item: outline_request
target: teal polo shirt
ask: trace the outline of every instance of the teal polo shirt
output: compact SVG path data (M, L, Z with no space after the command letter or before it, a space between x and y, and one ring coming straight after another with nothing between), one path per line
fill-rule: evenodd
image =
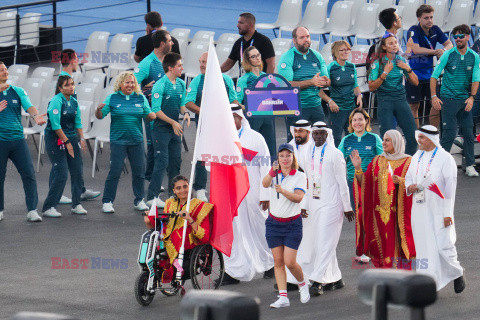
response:
M155 54L153 50L152 52L139 63L138 67L134 70L134 74L136 78L138 83L143 87L153 81L157 81L165 74L162 63Z
M22 122L21 121L21 107L26 111L33 106L27 94L23 88L10 85L6 90L0 93L0 101L6 100L7 104L6 108L0 112L0 141L11 141L24 139Z
M188 86L187 93L185 103L192 102L196 104L196 105L200 107L204 84L205 75L201 74L193 79L190 83L189 88ZM237 95L235 91L234 81L227 75L223 74L222 75L229 99L230 104L237 99Z
M161 78L158 82L156 82L152 89L152 111L156 113L161 110L165 115L178 122L181 107L185 106L186 92L186 86L184 81L177 77L174 85L167 76ZM170 124L162 120L157 118L154 124L157 126L172 128Z
M261 75L267 74L265 72L261 72L259 76L259 77L257 77L254 73L250 72L248 72L240 78L238 79L237 84L237 93L238 101L243 104L244 104L244 89L253 87L253 85Z
M388 74L386 78L377 90L378 96L382 98L387 98L393 100L399 99L400 98L404 100L406 99L405 92L405 87L403 83L403 79L404 75L408 80L408 75L407 71L402 69L397 66L396 61L399 60L407 63L405 59L401 55L396 55L393 61L393 68ZM390 60L385 56L382 60L382 65L379 59L375 60L370 69L369 81L376 81L383 72L385 63Z
M356 105L354 89L358 87L356 66L353 63L346 61L344 66L342 66L336 61L334 61L328 65L327 70L329 77L331 80L331 86L329 87L330 97L338 106L340 110L352 110Z
M76 98L72 96L67 100L63 93L59 93L50 100L47 111L48 117L48 121L46 131L55 131L61 129L69 139L77 136L76 129L82 129L81 114Z
M464 55L461 55L456 47L455 47L443 53L438 65L435 68L431 78L438 79L444 70L440 92L441 98L458 99L466 99L470 96L471 88L471 83L480 81L480 67L479 69L480 60L479 55L469 48Z
M326 63L320 53L310 48L306 54L302 54L294 47L281 56L278 66L278 73L284 77L289 81L299 81L308 80L314 77L318 72L322 76L328 76ZM300 90L301 108L308 108L321 107L321 99L319 95L320 88L313 86Z

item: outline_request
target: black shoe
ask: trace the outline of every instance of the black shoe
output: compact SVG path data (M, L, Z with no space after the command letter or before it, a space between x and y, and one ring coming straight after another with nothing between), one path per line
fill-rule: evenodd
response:
M290 283L287 282L287 291L298 291L299 289L298 285ZM277 284L274 284L274 289L277 290L278 290L278 288Z
M464 290L466 286L465 271L464 271L463 275L454 280L454 288L456 294L460 293Z
M323 294L324 292L324 290L321 284L315 281L309 289L310 294L313 296L319 296Z
M272 268L264 272L263 278L266 279L273 279L275 276L274 272L274 268L272 266Z
M326 291L331 291L343 288L345 285L342 279L339 280L335 282L331 283L330 283L323 285L323 290Z
M225 273L221 284L222 286L227 285L231 285L240 283L240 280L238 280L232 277L226 273Z

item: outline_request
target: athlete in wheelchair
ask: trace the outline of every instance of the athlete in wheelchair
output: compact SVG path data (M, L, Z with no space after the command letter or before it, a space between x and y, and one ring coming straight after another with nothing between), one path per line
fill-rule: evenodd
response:
M186 292L183 286L186 280L191 279L194 289L217 289L221 283L224 273L223 257L220 252L213 248L209 243L213 213L213 205L194 198L190 202L190 211L186 212L189 188L189 183L187 178L183 176L176 176L173 181L173 191L175 196L166 201L163 213L157 212L156 217L145 215L144 220L149 231L144 233L140 245L138 261L141 272L135 282L135 293L137 301L142 305L146 306L151 303L157 290L168 296L176 295L180 291L182 295ZM182 267L178 260L182 241L184 221L187 221L186 237L184 245L185 250ZM177 279L177 270L182 273L181 279Z

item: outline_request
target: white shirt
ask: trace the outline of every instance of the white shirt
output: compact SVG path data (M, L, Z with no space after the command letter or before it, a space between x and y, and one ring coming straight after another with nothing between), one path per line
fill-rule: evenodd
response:
M273 177L270 195L270 213L274 216L280 218L287 218L295 216L299 214L301 210L300 203L295 203L289 200L280 193L277 200L277 193L274 186L277 182L276 177ZM288 191L293 193L296 190L302 190L305 194L307 182L305 174L297 170L293 170L285 178L281 172L278 173L278 182L284 190Z

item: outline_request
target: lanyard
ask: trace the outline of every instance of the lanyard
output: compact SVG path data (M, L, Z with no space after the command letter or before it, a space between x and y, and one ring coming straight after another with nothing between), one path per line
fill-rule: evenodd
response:
M243 125L242 127L239 132L239 134L238 132L239 138L240 138L243 132L244 128Z
M424 37L431 49L433 50L434 48L426 35Z
M241 64L243 57L243 40L241 41L240 50L240 64ZM250 45L248 46L252 46L254 41L253 37L250 42Z
M431 164L437 152L438 148L439 147L436 147L427 165L426 172L425 170L424 178L426 178L426 176L428 173L430 169ZM418 160L417 167L416 175L418 176L418 173L420 162L425 152L426 151L423 151L420 156Z
M319 172L320 176L322 174L323 162L324 157L325 149L327 145L327 143L325 143L322 149L321 154L320 163ZM312 172L314 172L314 160L315 148L316 148L315 145L312 152L312 156L311 167Z

